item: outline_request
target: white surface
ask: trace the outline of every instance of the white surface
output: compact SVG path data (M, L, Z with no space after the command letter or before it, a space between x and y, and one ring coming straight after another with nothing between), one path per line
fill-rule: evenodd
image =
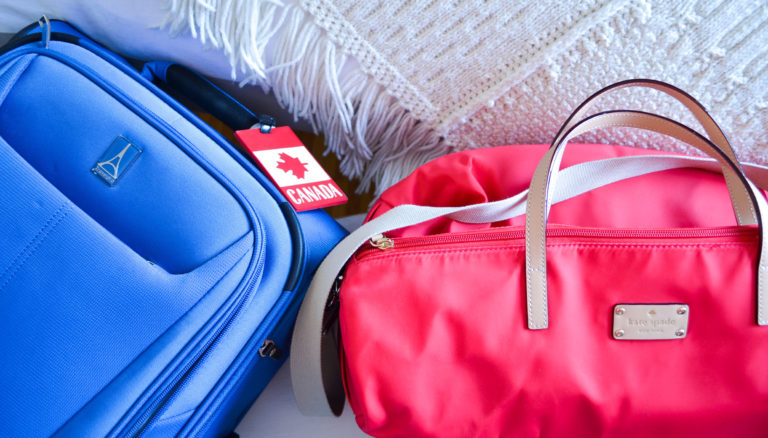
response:
M768 3L764 0L541 0L534 2L490 1L358 0L286 0L277 12L273 1L222 0L175 0L171 15L181 29L191 24L202 36L234 48L226 53L236 64L249 58L261 59L267 83L285 106L319 126L330 149L342 156L341 170L345 175L361 176L361 185L375 181L379 192L429 159L459 149L506 144L548 143L564 118L581 99L610 83L629 78L647 77L671 82L698 97L723 125L741 157L762 163L768 159L768 19ZM599 109L643 108L689 122L681 107L663 99L648 99L646 92L631 90L601 100ZM637 145L657 149L689 149L656 135L627 130L617 134L601 131L590 134L583 142ZM256 32L255 42L242 28Z
M302 437L323 438L351 438L368 437L356 425L353 414L349 406L345 406L344 412L341 417L311 417L303 416L299 411L291 389L289 366L286 362L256 401L235 431L243 438L258 437L283 438L298 438Z
M342 173L362 178L360 183L377 182L379 192L427 160L457 149L505 144L547 143L574 104L608 83L633 77L649 77L673 82L701 100L722 123L742 159L764 163L768 157L768 44L768 3L760 0L728 0L720 3L703 0L607 0L519 2L463 2L402 0L395 9L382 0L363 2L352 0L285 0L281 2L245 0L105 1L69 0L0 0L0 31L13 32L47 12L51 17L70 20L97 40L118 51L138 58L176 60L210 75L229 78L233 61L239 79L261 77L255 70L242 67L246 60L262 66L262 82L293 115L308 119L324 134L329 149L341 157ZM682 108L662 99L648 99L647 94L627 92L606 99L599 108L642 108L679 118ZM660 149L681 148L658 137L627 131L607 137L603 131L589 135L584 142L612 141ZM172 39L163 24L169 14L175 19L181 34ZM183 32L191 22L199 40Z

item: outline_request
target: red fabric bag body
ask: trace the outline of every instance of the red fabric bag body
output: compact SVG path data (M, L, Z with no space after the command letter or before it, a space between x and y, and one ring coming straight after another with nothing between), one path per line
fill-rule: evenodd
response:
M553 206L549 222L550 328L540 331L526 330L523 217L495 224L466 224L443 218L387 233L394 243L391 249L363 248L348 264L340 292L340 317L345 379L350 403L361 429L374 436L507 437L537 437L768 436L768 329L755 325L754 270L758 236L755 228L735 226L727 190L721 175L699 170L679 169L638 177L609 185ZM432 161L384 193L371 211L370 220L399 204L461 205L498 200L527 189L534 169L547 146L504 146L458 153ZM619 341L612 337L612 313L616 303L686 303L690 308L689 330L685 340ZM636 149L599 145L570 145L562 166L595 159L650 153Z
M339 243L320 266L300 310L293 338L291 370L296 399L304 413L340 412L345 394L362 430L376 437L768 437L768 207L764 191L768 186L768 167L741 165L722 131L696 100L668 84L643 80L615 84L593 95L567 120L551 145L519 145L466 151L435 159L383 193L372 208L363 226ZM580 119L596 96L628 85L654 88L679 99L701 123L707 137L664 117L637 111L610 111ZM580 144L564 148L569 139L589 130L615 126L647 129L679 139L715 158L711 160L610 145ZM333 351L334 314L338 309L339 351Z

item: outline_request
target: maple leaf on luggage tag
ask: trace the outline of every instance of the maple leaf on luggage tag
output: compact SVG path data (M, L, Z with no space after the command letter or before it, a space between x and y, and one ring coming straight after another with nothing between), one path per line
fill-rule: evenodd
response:
M283 161L279 161L277 168L287 173L291 172L296 178L303 179L307 170L307 163L303 163L297 158L291 156L285 153L280 153L279 158Z

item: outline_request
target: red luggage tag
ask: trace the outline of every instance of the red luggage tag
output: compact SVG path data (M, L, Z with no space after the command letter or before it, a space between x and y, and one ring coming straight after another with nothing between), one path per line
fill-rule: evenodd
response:
M349 199L325 171L288 126L274 128L268 133L263 133L257 129L235 131L235 135L241 143L253 156L258 163L293 206L297 212L305 211L345 203Z

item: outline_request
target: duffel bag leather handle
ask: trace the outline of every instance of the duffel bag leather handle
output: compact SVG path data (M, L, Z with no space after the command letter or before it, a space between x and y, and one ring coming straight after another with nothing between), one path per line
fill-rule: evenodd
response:
M560 164L565 147L571 138L592 130L610 127L630 127L652 131L677 138L718 160L726 176L750 196L744 202L749 202L749 206L739 204L739 198L732 198L734 210L746 211L748 207L756 213L761 239L757 273L757 291L758 311L757 320L759 325L768 325L767 297L764 289L768 279L768 263L766 259L768 240L763 222L768 210L768 204L762 194L745 177L740 167L723 151L709 140L685 126L666 118L638 111L611 111L589 117L572 126L553 144L539 163L534 173L529 190L526 211L526 292L528 323L529 329L546 329L548 325L547 275L546 262L546 224L550 206L550 196L558 175Z
M612 84L596 92L582 102L565 121L555 137L555 143L559 140L565 132L571 128L586 115L588 111L595 103L597 99L617 90L631 88L650 88L664 93L674 98L686 107L703 127L710 140L724 151L728 157L737 162L738 158L725 134L703 105L691 95L680 89L668 83L650 79L631 79Z
M674 98L686 107L703 127L709 139L717 146L742 170L737 156L724 132L700 102L684 91L672 85L660 81L648 79L631 79L610 85L593 94L580 104L566 120L555 137L553 145L558 144L562 138L577 122L583 118L598 99L616 90L630 88L650 88L664 93ZM734 212L738 225L750 225L757 224L758 220L749 200L749 193L741 187L730 172L723 166L726 183L735 208Z

